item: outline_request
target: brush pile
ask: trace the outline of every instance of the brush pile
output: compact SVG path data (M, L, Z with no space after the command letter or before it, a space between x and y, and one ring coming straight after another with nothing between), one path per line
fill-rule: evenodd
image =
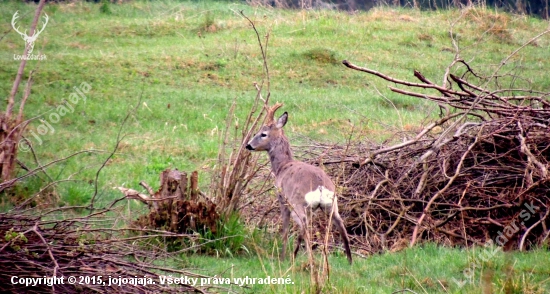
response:
M355 244L369 251L396 250L423 240L449 245L465 245L493 243L506 249L528 249L535 245L547 244L550 231L550 184L548 170L550 158L550 104L547 100L549 94L518 90L489 91L460 77L449 74L450 85L440 86L429 81L418 72L414 74L421 84L398 80L375 71L344 62L347 67L374 75L394 83L416 89L412 91L391 87L392 91L438 103L442 111L440 119L424 127L420 132L408 135L397 144L376 146L362 142L351 143L347 146L329 147L324 154L324 166L343 188L340 205L349 231L354 235ZM427 94L426 89L434 91L437 95Z
M104 219L101 215L46 221L43 217L20 214L4 214L0 215L0 267L0 293L178 293L190 291L204 292L190 285L161 283L161 277L171 275L178 278L182 276L197 276L186 271L164 268L153 262L157 259L166 258L164 250L147 250L135 244L144 244L151 236L146 237L138 236L122 238L126 229L89 228L91 225L101 223ZM160 232L164 236L170 236L165 232Z

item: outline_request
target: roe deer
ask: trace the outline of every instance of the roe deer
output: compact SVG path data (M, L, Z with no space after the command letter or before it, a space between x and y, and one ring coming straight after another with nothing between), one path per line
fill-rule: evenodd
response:
M337 199L335 195L335 186L330 178L321 168L299 161L293 160L289 142L282 129L288 120L288 113L284 112L275 123L274 112L283 105L278 103L267 110L267 120L256 135L248 142L246 149L253 151L267 151L271 162L272 171L275 176L275 185L277 189L277 196L281 207L283 242L281 258L284 258L288 239L289 223L290 215L299 226L300 230L294 254L294 259L304 239L309 254L311 249L306 229L307 225L307 208L314 210L320 207L329 216L332 212L332 221L341 235L348 261L352 264L352 259L348 236L341 217L338 211Z

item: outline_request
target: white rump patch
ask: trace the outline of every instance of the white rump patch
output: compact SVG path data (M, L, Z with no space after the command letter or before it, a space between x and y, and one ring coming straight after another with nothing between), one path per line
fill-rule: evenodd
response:
M333 202L335 192L331 191L323 186L319 186L314 190L305 194L305 199L309 207L313 209L315 209L320 206L323 207L331 206Z

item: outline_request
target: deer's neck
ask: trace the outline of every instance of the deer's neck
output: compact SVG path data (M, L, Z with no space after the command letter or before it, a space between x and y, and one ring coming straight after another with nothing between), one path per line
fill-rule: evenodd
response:
M287 163L293 161L292 153L290 147L289 143L286 137L281 137L279 141L275 144L273 146L268 152L270 159L273 173L277 176L281 170L282 167Z

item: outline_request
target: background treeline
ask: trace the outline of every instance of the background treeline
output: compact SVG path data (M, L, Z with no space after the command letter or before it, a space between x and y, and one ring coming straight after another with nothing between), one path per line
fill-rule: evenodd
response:
M464 0L243 0L233 2L246 2L253 5L271 6L281 8L304 8L333 9L349 11L362 10L368 10L377 6L384 6L405 7L434 10L439 9L459 8L470 5L477 5L492 8L496 8L507 12L532 15L541 17L545 19L549 18L549 0L484 0L480 1ZM129 1L127 0L85 0L89 2L108 2L115 3ZM48 2L66 2L63 0L48 0ZM29 1L38 3L39 0L31 0Z
M389 6L410 7L424 9L439 9L458 8L470 5L478 5L493 8L497 8L508 12L535 15L548 19L548 14L549 0L485 0L481 1L463 0L248 0L247 2L254 4L267 5L279 7L300 8L326 8L352 11L355 10L367 10L377 6Z

